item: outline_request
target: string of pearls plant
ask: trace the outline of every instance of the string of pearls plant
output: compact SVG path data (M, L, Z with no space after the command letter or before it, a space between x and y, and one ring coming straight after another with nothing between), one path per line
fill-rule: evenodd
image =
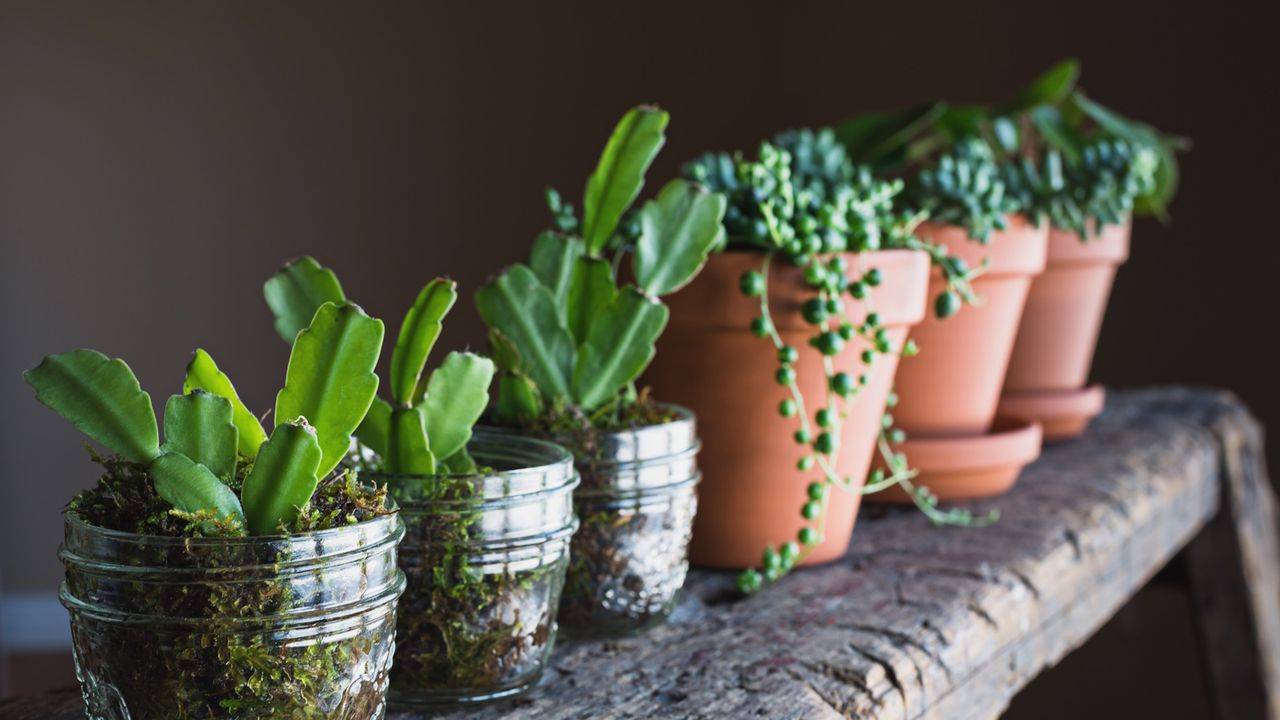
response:
M752 333L775 346L778 364L774 379L784 392L777 409L781 416L795 419L794 440L801 450L795 465L800 472L816 472L817 478L809 484L799 512L806 522L795 538L764 549L760 568L745 568L738 577L738 587L748 594L777 579L803 560L822 539L831 491L871 493L900 484L930 520L938 524L979 525L996 520L994 515L975 517L965 509L942 510L928 489L915 486L907 458L893 447L905 439L903 431L893 427L891 414L884 415L877 444L890 472L874 469L865 483L838 474L841 428L852 404L870 381L870 373L880 357L891 354L907 357L918 351L910 339L896 348L871 303L871 289L882 284L883 274L860 253L891 248L925 250L948 277L949 293L972 297L968 284L971 272L947 256L944 249L916 238L912 232L927 214L894 212L895 199L903 189L903 181L875 180L868 170L854 166L829 131L797 131L762 144L754 161L740 155L708 154L688 164L684 175L729 197L724 221L731 244L764 250L760 268L740 277L740 292L760 301L760 314L751 320ZM808 343L822 355L826 389L820 398L805 398L798 385L796 366L800 349L785 343L774 322L768 291L770 268L779 258L802 270L806 286L814 292L801 306L801 316L814 329ZM857 337L866 342L860 356L863 372L837 371L835 360ZM861 303L866 311L861 322L853 322L846 303ZM857 254L857 267L852 267L846 252Z

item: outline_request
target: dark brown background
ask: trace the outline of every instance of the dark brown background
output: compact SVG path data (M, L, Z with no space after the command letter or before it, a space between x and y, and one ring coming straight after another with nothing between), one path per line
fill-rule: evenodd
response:
M903 106L936 95L959 101L1000 98L1064 55L1083 59L1085 87L1099 100L1195 139L1171 226L1139 222L1132 259L1119 276L1094 373L1107 384L1200 383L1232 387L1265 419L1280 418L1272 355L1277 257L1265 217L1275 201L1274 41L1269 25L1214 2L1182 10L1166 2L994 3L686 2L429 3L338 6L273 3L0 3L0 455L0 582L6 591L53 591L61 572L55 559L61 503L95 479L73 428L36 404L18 374L47 353L87 345L127 359L157 401L179 389L182 367L194 346L206 347L234 379L252 409L267 410L283 377L287 348L274 336L259 287L280 262L305 251L338 269L350 295L394 326L423 281L448 272L469 292L492 270L521 256L546 220L539 190L553 184L576 199L613 122L632 104L656 101L672 112L668 144L652 174L651 189L697 151L748 147L779 128L835 122L856 111ZM450 320L446 345L477 344L482 336L468 297Z

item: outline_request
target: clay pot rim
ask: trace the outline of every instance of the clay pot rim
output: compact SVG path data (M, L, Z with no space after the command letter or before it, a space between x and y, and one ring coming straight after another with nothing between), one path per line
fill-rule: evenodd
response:
M1043 434L1042 427L1037 421L1001 418L996 421L991 432L979 435L943 437L908 437L900 446L912 465L923 473L944 474L951 472L968 472L992 468L1027 465L1039 457Z
M1037 421L1079 417L1094 417L1101 412L1105 404L1105 388L1100 383L1080 389L1063 391L1059 390L1048 390L1007 392L1001 397L997 414L1003 418Z
M1044 271L1048 254L1049 225L1037 226L1021 214L1006 215L1006 229L993 231L987 244L971 239L965 229L958 225L923 222L916 228L915 235L920 238L947 247L948 254L962 258L972 267L978 267L985 259L990 258L990 266L983 276L988 278L1012 275L1039 275ZM934 267L930 277L937 280L942 278L941 269Z
M1086 239L1081 239L1074 230L1050 226L1047 263L1051 266L1060 267L1073 265L1122 264L1128 259L1130 243L1131 223L1127 219L1124 223L1117 225L1105 225L1101 234L1091 235Z

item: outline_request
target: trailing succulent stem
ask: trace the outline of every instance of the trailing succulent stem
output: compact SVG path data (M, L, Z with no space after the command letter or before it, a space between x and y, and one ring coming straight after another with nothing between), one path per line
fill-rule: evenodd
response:
M488 391L495 369L490 359L466 352L450 352L438 368L426 373L427 360L441 332L443 319L457 301L456 282L440 277L424 286L405 315L392 353L390 367L390 403L374 396L378 382L370 367L363 386L351 390L368 397L369 410L357 427L350 428L362 444L377 454L379 469L390 474L433 475L442 472L465 472L473 465L464 451L475 423L488 403ZM347 302L337 275L308 256L287 264L264 284L264 295L277 320L276 328L287 341L295 319L313 314L318 322L326 306ZM348 453L351 444L345 437L340 447L336 441L325 452L325 462L338 462Z
M871 289L883 283L882 271L859 258L859 267L851 267L845 254L895 248L924 250L945 271L956 292L969 295L968 280L976 274L942 249L912 235L924 213L894 213L894 200L904 190L902 181L875 181L867 169L854 166L830 130L789 132L762 144L756 160L710 153L685 166L685 175L727 195L731 203L724 216L730 243L762 250L761 268L742 275L739 289L745 296L759 298L760 314L751 321L751 332L773 344L779 361L775 381L787 391L777 409L781 416L796 419L795 442L803 448L796 470L819 475L809 486L799 514L807 521L793 540L765 548L760 569L745 569L737 581L743 592L753 592L784 574L805 558L823 538L830 491L869 492L900 484L933 522L976 526L984 522L961 510L939 512L927 489L913 486L905 458L890 449L890 441L901 442L905 436L900 430L888 430L889 415L879 448L892 472L874 471L867 484L839 475L839 438L851 404L868 384L878 357L891 354L910 356L917 351L911 340L896 348L871 303ZM800 350L785 343L774 322L768 294L769 269L779 255L801 271L813 294L801 307L802 317L814 328L809 344L822 355L826 389L821 398L805 398L800 390L795 367ZM863 373L836 371L835 358L860 339ZM866 313L855 324L845 302L861 303Z
M670 182L638 211L627 215L643 186L645 173L664 142L668 113L645 105L628 112L614 130L585 190L581 225L556 191L548 191L547 198L557 229L539 234L527 264L512 265L478 291L475 302L489 329L495 357L500 373L494 420L509 425L551 424L550 417L579 414L594 424L606 424L637 401L633 383L654 356L654 344L666 325L669 310L658 299L683 287L698 273L711 250L723 244L724 198L684 179ZM619 284L619 263L629 242L633 251L632 283Z
M255 416L246 409L229 381L206 352L198 349L187 369L183 395L170 396L165 409L163 446L151 400L123 360L111 360L94 350L77 350L47 357L24 376L40 400L90 437L144 471L156 493L178 513L203 519L199 524L204 533L265 534L290 531L310 501L319 481L333 470L354 429L368 410L378 380L371 374L379 354L383 324L352 305L321 304L308 326L295 333L285 384L277 399L275 431L268 438Z

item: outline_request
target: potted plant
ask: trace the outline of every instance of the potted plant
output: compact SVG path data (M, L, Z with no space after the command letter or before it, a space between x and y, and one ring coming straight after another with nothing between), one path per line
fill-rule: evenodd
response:
M904 483L937 522L981 523L963 510L941 512L914 486L903 458L888 450L889 438L900 439L883 421L898 358L915 352L906 332L926 313L925 287L931 260L945 262L945 254L912 235L920 218L895 212L892 204L903 183L875 181L866 169L854 167L830 130L790 132L762 144L756 157L710 153L686 165L684 175L729 197L724 223L728 240L692 284L672 297L672 324L645 379L659 392L678 399L706 417L702 433L707 461L699 499L714 511L697 516L691 553L695 562L722 567L749 567L739 575L739 588L750 593L799 565L834 559L846 550L862 493ZM874 472L864 486L876 448L889 454L891 472ZM965 289L967 277L947 270L956 288ZM762 382L778 391L761 391Z
M407 531L398 556L408 584L400 605L390 695L392 705L423 708L487 701L519 694L537 681L554 646L558 603L569 559L569 538L576 526L571 499L577 479L569 452L551 444L520 436L474 433L471 428L487 406L494 365L489 359L467 352L451 352L428 374L427 359L442 330L442 321L457 300L456 283L437 278L425 285L405 316L391 356L389 375L390 402L377 398L356 433L357 444L349 461L366 477L385 484L400 507ZM285 338L317 303L346 301L335 273L307 257L287 265L265 284L265 294Z
M1040 426L1028 421L996 422L997 405L1020 317L1032 279L1044 269L1048 228L1036 227L1005 183L983 108L932 103L897 114L867 116L850 121L836 133L855 158L875 164L882 173L903 176L906 184L899 202L905 209L927 213L929 218L916 229L917 236L946 249L950 257L935 270L929 285L935 311L912 330L912 336L926 351L899 366L896 384L899 400L893 419L908 434L905 442L894 447L905 454L920 473L916 483L929 487L941 500L990 496L1008 490L1024 465L1039 456ZM947 266L969 278L971 293L957 292L941 269ZM906 495L892 488L880 497L893 501L907 501Z
M537 237L528 263L507 267L477 292L476 305L488 327L499 372L498 390L490 421L509 432L554 440L572 450L583 482L573 496L582 525L574 537L561 611L562 620L576 635L631 633L666 617L687 571L686 548L695 507L697 437L692 412L655 401L634 383L654 355L654 344L667 322L668 311L659 298L679 289L697 274L711 249L722 241L723 198L692 183L674 180L635 213L627 214L642 189L644 174L664 141L668 115L658 108L640 106L626 113L613 132L586 187L581 221L553 190L547 196L558 227ZM622 266L629 249L632 262Z
M1032 285L1014 347L999 407L1000 415L1033 419L1043 424L1046 440L1057 440L1078 436L1103 406L1102 386L1085 387L1115 271L1127 259L1132 215L1155 215L1163 220L1177 185L1176 151L1187 148L1187 140L1166 135L1108 110L1075 88L1079 65L1070 59L1051 68L1013 102L997 109L993 123L1002 126L1005 182L1036 222L1050 225L1046 271Z
M60 596L70 614L74 656L88 717L169 720L176 718L337 718L356 720L382 717L394 632L394 609L405 582L394 562L403 527L383 488L365 486L338 464L374 395L383 324L352 305L325 304L294 340L284 387L276 397L274 428L269 436L207 353L198 349L187 370L183 394L169 397L163 416L163 445L151 401L125 362L86 349L50 356L24 375L39 399L109 451L109 456L91 455L104 471L96 487L74 497L65 510L65 541L60 552L67 574Z

